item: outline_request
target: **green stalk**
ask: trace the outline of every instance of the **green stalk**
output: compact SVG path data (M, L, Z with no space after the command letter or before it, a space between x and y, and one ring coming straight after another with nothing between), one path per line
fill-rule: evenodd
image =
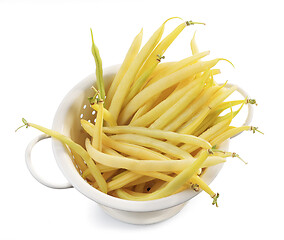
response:
M92 41L92 46L91 50L95 60L96 66L96 72L97 86L101 96L104 101L105 98L105 92L103 76L102 61L100 56L99 51L97 47L94 42L92 29L90 29L91 33Z

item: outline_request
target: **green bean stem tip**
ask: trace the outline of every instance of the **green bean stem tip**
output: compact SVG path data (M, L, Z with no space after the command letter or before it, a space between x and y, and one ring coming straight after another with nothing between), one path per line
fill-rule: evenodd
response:
M211 149L207 149L208 153L212 155L213 155L216 150L216 145L214 145Z
M247 162L239 156L240 155L234 152L232 154L233 159L235 157L236 157L240 159L240 160L246 164L248 164L248 162Z
M194 22L191 20L189 21L187 21L185 22L187 26L194 25L194 24L198 24L207 25L205 23L199 22Z
M97 90L93 85L92 88L95 92L94 96L92 97L88 97L88 99L91 105L95 104L99 102L104 102L101 95L99 90Z
M245 103L250 104L255 104L256 106L259 104L257 104L255 99L247 99L247 102Z
M197 192L198 190L199 192L199 185L197 184L193 184L192 187L193 190Z
M161 59L165 59L165 56L159 54L157 55L157 59L160 63Z
M219 149L217 149L217 145L214 145L211 149L213 153L215 152L219 152L224 153L226 152Z
M219 60L223 60L228 62L229 63L234 67L232 68L235 68L234 64L230 61L227 59L223 58L219 58Z
M27 126L25 127L28 128L29 126L29 125L26 119L24 118L22 118L22 123L23 121L24 125L22 125L15 130L16 133L20 128Z
M250 130L253 131L254 134L256 131L264 135L264 133L262 131L258 130L258 127L253 127L252 125Z
M213 199L212 205L216 205L216 207L218 207L217 200L219 197L219 193L216 194L212 197Z

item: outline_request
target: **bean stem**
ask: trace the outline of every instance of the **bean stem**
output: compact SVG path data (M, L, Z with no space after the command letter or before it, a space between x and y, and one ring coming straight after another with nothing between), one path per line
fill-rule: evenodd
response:
M92 48L91 48L93 56L95 60L96 66L96 79L98 87L99 93L100 91L101 97L104 101L105 99L105 90L103 76L102 61L100 56L99 51L97 47L94 42L92 29L90 29L91 33L92 43Z

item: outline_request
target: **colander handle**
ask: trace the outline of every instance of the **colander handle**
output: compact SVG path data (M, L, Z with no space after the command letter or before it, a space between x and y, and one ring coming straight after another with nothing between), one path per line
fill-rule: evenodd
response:
M26 149L25 155L25 159L27 167L29 170L31 174L37 181L46 186L50 188L57 189L64 189L74 187L69 183L57 184L50 182L46 179L45 179L37 173L37 172L34 168L31 158L31 153L34 146L40 141L51 137L45 134L41 134L32 140L28 145Z
M253 116L254 110L254 106L251 104L247 104L248 109L248 113L245 121L243 124L243 126L247 126L251 123ZM229 87L235 86L237 87L236 91L238 91L243 97L248 99L250 98L247 92L240 87L234 84L230 84L228 83L224 86L227 88L231 88ZM231 139L237 136L242 133L239 133L231 137Z

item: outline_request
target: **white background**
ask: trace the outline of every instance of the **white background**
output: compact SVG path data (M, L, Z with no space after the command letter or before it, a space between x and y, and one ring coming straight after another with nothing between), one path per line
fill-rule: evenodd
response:
M187 239L283 239L283 166L283 80L283 27L284 19L281 1L224 1L192 1L126 0L106 1L0 1L0 53L1 155L0 239L146 239L172 239L182 236ZM100 50L104 68L121 62L132 40L143 26L144 30L143 44L164 20L173 16L178 16L185 19L205 22L207 26L194 26L186 29L165 54L167 61L177 60L190 55L190 42L193 32L197 30L196 40L201 51L210 50L212 57L222 57L230 59L235 64L235 69L224 62L218 64L222 71L222 75L218 77L218 81L228 80L243 87L258 102L252 124L259 127L266 135L246 133L231 141L230 149L238 153L250 163L246 165L235 159L229 159L221 172L211 185L214 190L220 193L219 208L212 207L210 198L204 193L199 194L176 216L162 223L146 226L139 226L123 223L113 219L105 214L96 203L92 202L74 189L62 190L48 189L37 182L29 173L25 165L24 156L26 145L40 133L32 129L22 129L15 134L14 130L21 124L21 118L25 117L29 121L51 128L54 114L63 97L76 83L95 70L95 66L90 50L90 36L89 27L93 28L95 41ZM53 160L50 139L34 149L33 156L40 172L54 181L65 182ZM172 29L181 21L173 20L167 25L166 32Z

